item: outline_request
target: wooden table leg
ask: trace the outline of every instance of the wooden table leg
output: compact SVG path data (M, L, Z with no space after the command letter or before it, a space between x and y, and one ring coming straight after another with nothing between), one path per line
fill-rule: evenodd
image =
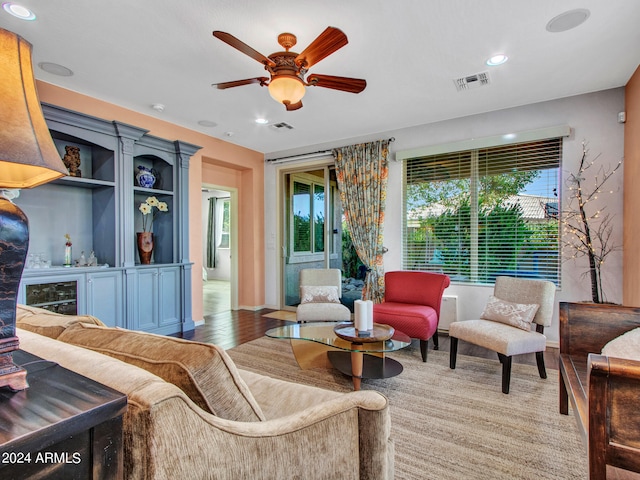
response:
M351 359L352 379L355 391L359 391L360 389L363 370L363 364L364 356L363 352L355 351L351 351Z

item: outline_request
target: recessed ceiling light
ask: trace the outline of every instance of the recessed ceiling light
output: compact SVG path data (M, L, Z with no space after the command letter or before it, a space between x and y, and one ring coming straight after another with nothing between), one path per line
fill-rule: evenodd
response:
M496 54L488 59L486 62L486 65L491 66L495 66L503 64L508 60L508 56L504 54Z
M206 120L201 120L197 122L197 123L202 126L211 128L217 126L217 123L212 121Z
M35 20L36 16L34 13L25 7L11 2L6 2L2 4L3 9L8 13L14 16L23 20Z
M268 124L269 123L268 119L264 118L256 118L255 121L255 123L262 125Z
M37 64L41 69L47 72L55 75L68 77L74 75L73 71L61 65L49 62L41 62Z
M549 21L546 26L546 30L553 33L563 32L576 27L585 22L590 17L590 11L586 9L574 9L558 15Z

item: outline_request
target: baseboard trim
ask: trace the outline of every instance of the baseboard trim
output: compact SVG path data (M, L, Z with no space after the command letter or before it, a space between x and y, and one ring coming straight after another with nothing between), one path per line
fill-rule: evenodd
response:
M238 307L238 311L239 310L258 311L267 307L262 306L251 306L239 305Z

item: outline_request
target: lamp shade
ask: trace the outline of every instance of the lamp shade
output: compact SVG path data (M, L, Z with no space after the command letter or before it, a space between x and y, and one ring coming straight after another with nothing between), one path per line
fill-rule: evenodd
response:
M0 171L0 188L31 188L69 174L55 146L44 118L36 90L32 67L31 44L19 36L4 29L0 29L0 70L1 74L0 89Z
M269 92L272 98L281 103L286 104L288 103L292 105L299 102L303 97L305 93L305 87L302 81L295 75L281 75L272 79L268 86Z

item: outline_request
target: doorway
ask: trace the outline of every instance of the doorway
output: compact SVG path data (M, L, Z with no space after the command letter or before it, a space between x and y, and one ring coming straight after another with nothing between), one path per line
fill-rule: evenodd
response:
M299 290L299 274L301 269L316 268L339 268L345 273L344 262L351 255L342 248L346 236L346 245L350 244L348 233L344 231L341 203L337 186L335 167L331 164L309 167L302 169L281 171L281 183L283 187L281 208L282 218L281 250L282 254L281 264L282 282L280 303L283 310L294 310L300 301ZM354 299L361 298L361 290L354 286L351 278L344 278L342 303L353 309Z
M203 315L205 319L210 315L237 309L237 190L211 185L202 185L202 208L203 216L202 220L203 244L202 258L203 272Z

